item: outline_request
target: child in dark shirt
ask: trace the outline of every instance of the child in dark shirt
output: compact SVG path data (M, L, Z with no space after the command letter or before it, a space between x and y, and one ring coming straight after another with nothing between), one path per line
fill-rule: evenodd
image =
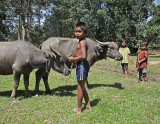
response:
M139 74L139 81L138 79L139 83L141 81L145 82L146 81L147 69L147 63L149 55L147 49L146 50L147 46L147 43L146 42L142 42L140 45L140 50L138 50L137 58L136 67L138 68Z

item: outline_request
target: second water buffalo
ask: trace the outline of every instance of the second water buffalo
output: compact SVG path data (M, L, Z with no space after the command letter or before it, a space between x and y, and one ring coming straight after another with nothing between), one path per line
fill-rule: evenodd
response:
M50 53L50 57L47 58L49 59L46 59L41 51L36 47L30 43L29 42L21 41L16 41L12 42L0 42L0 75L8 75L13 74L13 88L11 96L11 97L14 103L15 102L19 101L16 98L16 91L19 85L20 77L22 73L24 76L25 94L27 96L29 95L29 91L28 87L29 83L29 75L31 71L35 68L44 69L46 72L48 67L52 67L53 69L66 75L68 75L70 72L64 62L60 61L60 58L57 58L57 55L55 51ZM36 83L36 85L35 87L37 93L39 88L38 89L39 83L37 79ZM49 87L47 83L45 85L46 91L50 90L47 88ZM39 79L38 74L36 78L38 79L38 77Z

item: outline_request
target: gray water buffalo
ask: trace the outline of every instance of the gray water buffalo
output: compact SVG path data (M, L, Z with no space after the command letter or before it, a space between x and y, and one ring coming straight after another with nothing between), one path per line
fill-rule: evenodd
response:
M89 62L91 66L97 61L99 60L106 59L108 57L109 57L116 60L121 60L123 59L122 55L118 52L118 47L116 43L114 42L100 42L98 41L96 42L88 38L87 39L87 47L88 45L87 54L87 59ZM76 39L68 38L52 37L48 39L41 44L41 51L48 53L53 51L52 50L52 49L56 50L60 55L68 56L70 55L75 56L76 44L77 46L78 40ZM75 63L72 63L66 59L65 63L66 63L69 68L74 68L76 67ZM48 82L47 73L46 75L45 82Z
M48 68L48 67L52 67L55 70L59 72L65 74L63 75L68 75L70 72L62 59L58 53L56 53L52 48L52 52L50 52L48 58L46 59L40 50L40 49L32 45L31 43L23 41L17 41L13 42L0 42L0 75L6 75L13 74L13 90L11 96L11 97L14 103L15 102L19 101L16 98L16 91L19 85L20 77L22 73L24 75L25 95L27 96L29 95L29 91L28 87L29 83L29 75L31 71L35 68L39 68L39 69L47 72ZM38 93L39 88L39 83L38 78L39 80L38 73L40 71L37 71L37 77L35 91L36 92ZM49 87L47 83L45 85L47 92L49 89Z
M122 60L123 58L121 54L119 53L118 49L118 45L114 42L102 42L96 41L96 42L88 38L87 39L87 47L88 45L87 54L87 59L89 62L91 66L97 61L99 60L106 59L108 57L117 60ZM55 50L61 54L62 55L69 56L67 55L72 54L73 57L75 54L76 44L77 46L78 41L77 39L67 38L51 37L42 43L41 48L42 51L50 51L51 49L49 47L53 48ZM67 59L66 64L67 64L70 69L71 67L71 61L70 63ZM73 65L73 68L75 68L75 65Z

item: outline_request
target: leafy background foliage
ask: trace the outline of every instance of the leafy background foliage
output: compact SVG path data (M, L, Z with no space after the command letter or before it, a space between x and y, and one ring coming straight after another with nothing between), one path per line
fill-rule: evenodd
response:
M88 0L24 0L21 1L17 0L3 0L0 4L0 17L1 35L0 40L11 41L19 39L23 40L27 40L37 45L38 45L48 38L53 36L58 37L74 37L74 27L79 21L83 21L87 23L89 28L88 35L87 37L98 40L103 42L110 41L116 41L119 45L122 40L126 40L129 46L134 48L138 46L139 42L143 40L147 41L150 45L159 44L160 36L160 29L159 25L160 19L160 6L157 0L156 1L156 6L154 0L143 0L139 1L135 0Z

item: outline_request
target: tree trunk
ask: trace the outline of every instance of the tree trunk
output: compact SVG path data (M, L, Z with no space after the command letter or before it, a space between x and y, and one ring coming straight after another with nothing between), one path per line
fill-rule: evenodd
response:
M29 17L29 13L27 13L27 32L26 33L27 37L27 41L30 41L30 22L28 21L30 21Z
M26 37L25 34L26 36L25 25L25 15L23 14L21 15L22 27L22 40L25 41L26 40L25 37Z
M20 25L21 21L20 16L19 16L18 29L18 40L21 40L21 23Z
M40 44L41 37L40 34L40 15L41 5L41 1L38 1L38 6L39 4L38 11L38 47Z

